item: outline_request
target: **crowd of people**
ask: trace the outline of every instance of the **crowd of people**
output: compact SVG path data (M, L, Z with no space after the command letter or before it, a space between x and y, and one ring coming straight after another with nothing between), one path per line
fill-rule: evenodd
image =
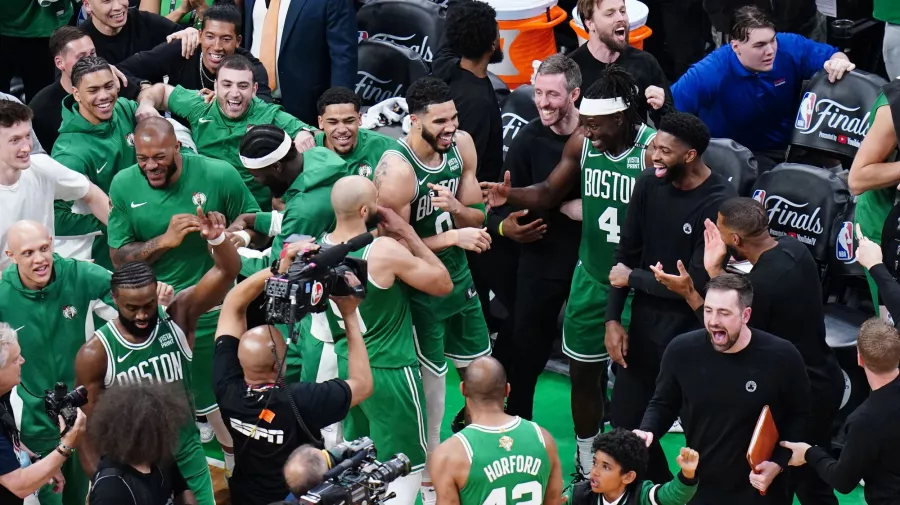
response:
M217 499L204 444L219 443L230 504L294 503L315 488L353 442L371 438L381 462L397 456L404 470L385 485L389 503L404 505L590 504L739 505L832 505L863 481L867 503L888 505L900 501L900 336L889 314L900 313L900 288L889 260L900 164L895 160L900 112L900 3L876 0L875 18L886 22L883 59L891 80L872 107L869 131L850 170L849 189L859 196L856 257L869 276L876 316L858 328L857 353L872 393L846 420L841 451L831 445L844 391L843 371L827 341L820 269L807 246L793 237L772 237L766 205L741 193L704 154L713 138L730 138L754 153L760 172L780 169L800 103L803 83L822 71L835 83L856 69L848 54L824 42L823 18L811 0L793 11L749 5L703 11L701 26L727 32L718 49L677 34L670 23L687 15L666 2L666 72L653 54L630 46L626 0L577 0L577 10L589 37L580 48L543 58L531 79L537 114L505 148L500 106L488 70L505 57L495 9L480 0L451 0L431 74L376 108L410 116L403 138L362 127L365 110L357 93L356 19L351 0L242 1L6 0L0 8L0 89L21 78L23 96L0 97L0 504L215 504ZM553 433L534 422L536 385L560 336L571 383L571 432ZM748 447L765 406L778 430L778 443L764 460L748 465ZM465 407L446 412L449 368L457 370ZM668 458L659 440L669 431L684 431L685 446ZM573 437L574 454L559 454L559 437ZM562 465L574 457L571 486ZM747 260L749 274L730 267ZM447 416L453 436L441 437Z

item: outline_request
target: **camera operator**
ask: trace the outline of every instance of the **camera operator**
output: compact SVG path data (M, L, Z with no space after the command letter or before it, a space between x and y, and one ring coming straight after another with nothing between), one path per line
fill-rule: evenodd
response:
M285 480L291 493L287 500L292 503L322 482L325 474L328 470L328 461L324 452L310 445L304 445L294 450L289 457L283 471Z
M61 441L57 447L42 457L32 452L20 442L10 403L10 393L21 381L21 368L25 361L21 353L16 331L5 323L0 323L0 454L0 503L7 505L23 504L25 497L35 492L50 481L53 485L53 491L57 493L62 492L65 482L60 469L73 453L79 437L84 431L86 418L79 408L74 425L65 433L65 424L60 416Z
M192 410L183 389L170 383L142 383L138 382L111 388L103 394L103 401L92 411L88 431L95 448L102 456L93 479L88 505L168 505L173 503L196 505L197 501L175 462L175 456L180 440L180 432L191 419Z
M316 434L322 428L343 419L351 408L371 395L373 381L365 344L355 314L361 300L353 297L333 297L345 322L348 350L348 380L335 379L319 383L280 384L286 348L285 338L272 326L261 326L247 331L245 317L247 307L263 290L267 279L274 274L269 270L262 270L243 281L226 296L216 335L216 347L213 372L216 398L235 441L236 467L229 484L232 502L244 505L267 504L284 498L289 492L281 471L291 452L301 445L309 443L320 444ZM279 272L284 273L300 253L318 249L310 240L289 244L279 264ZM355 276L347 275L347 283L354 286L362 284Z

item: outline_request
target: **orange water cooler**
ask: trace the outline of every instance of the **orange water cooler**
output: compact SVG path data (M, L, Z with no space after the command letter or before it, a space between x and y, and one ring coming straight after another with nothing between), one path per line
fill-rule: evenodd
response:
M626 8L629 20L630 29L629 38L629 44L638 49L643 49L643 41L652 34L652 30L646 26L646 22L649 12L648 7L642 2L635 0L626 0ZM572 10L572 18L569 23L570 26L577 35L579 45L586 43L588 39L588 34L578 13L577 8Z

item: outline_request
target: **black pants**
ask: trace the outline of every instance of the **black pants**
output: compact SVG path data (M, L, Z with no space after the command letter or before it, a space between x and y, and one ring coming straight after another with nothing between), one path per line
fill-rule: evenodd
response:
M524 272L520 270L518 274L516 304L514 311L515 342L511 369L508 370L508 381L510 385L510 394L507 401L507 413L531 420L533 415L533 405L536 383L551 354L553 344L559 333L559 315L571 289L571 279L547 279L536 277L533 272Z
M0 36L0 92L9 93L10 89L10 82L13 77L18 76L22 79L27 102L31 100L40 90L52 83L55 79L55 67L49 49L49 38L27 38Z
M507 371L512 367L513 337L513 315L516 293L516 273L518 266L518 248L506 238L495 238L491 249L482 254L467 252L467 260L482 307L483 312L490 331L498 333L492 353ZM508 314L505 318L497 318L491 311L490 291L494 293L496 299Z
M827 388L829 390L813 390L811 397L811 412L806 443L828 449L831 449L833 422L841 403L843 392L843 379L839 383ZM795 493L801 505L837 505L838 501L831 486L821 479L816 471L808 465L798 467L791 467L789 476Z

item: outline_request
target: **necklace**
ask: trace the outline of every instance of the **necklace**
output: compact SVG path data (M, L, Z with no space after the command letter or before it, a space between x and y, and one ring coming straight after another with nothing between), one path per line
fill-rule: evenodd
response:
M206 81L210 82L208 89L212 89L214 87L214 83L215 79L211 77L209 77L203 65L203 56L202 51L199 60L199 68L201 80L201 88L207 88Z

